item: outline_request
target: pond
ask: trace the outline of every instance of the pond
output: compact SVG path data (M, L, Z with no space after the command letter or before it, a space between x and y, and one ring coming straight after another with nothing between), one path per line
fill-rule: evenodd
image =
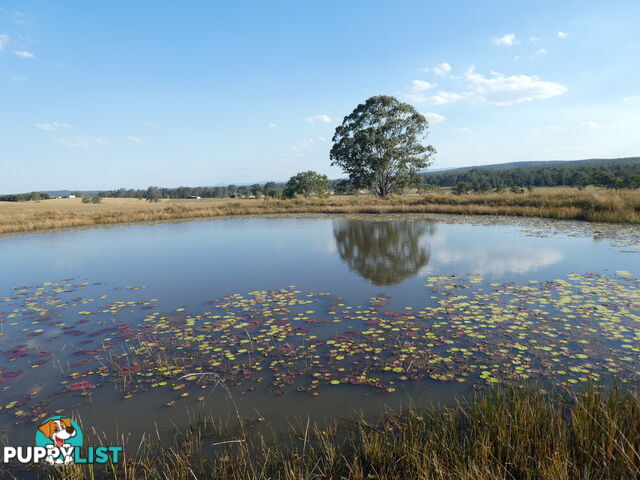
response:
M436 215L386 216L312 216L239 218L92 229L70 232L0 238L0 427L4 441L15 445L32 443L35 422L55 414L71 414L106 436L161 431L186 423L195 410L221 418L243 417L261 422L261 428L277 431L300 419L318 421L361 414L374 417L384 409L433 402L448 403L495 383L535 382L577 388L590 382L638 382L640 371L640 254L637 228L558 221Z

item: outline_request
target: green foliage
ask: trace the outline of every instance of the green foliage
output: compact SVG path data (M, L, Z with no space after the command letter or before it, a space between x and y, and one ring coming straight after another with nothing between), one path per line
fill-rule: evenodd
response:
M250 188L247 186L241 186L237 188L237 196L240 198L245 198L249 196L250 194Z
M249 187L251 194L256 198L257 198L263 194L263 189L261 185L257 184L254 184Z
M471 188L470 185L466 182L458 182L453 189L453 193L457 195L468 194Z
M323 197L328 195L329 182L327 176L310 170L309 171L301 172L291 177L287 183L283 192L283 197L288 198L292 198L298 195L304 196L306 198L313 196Z
M419 113L409 104L399 102L396 98L389 96L373 96L358 106L351 114L344 118L342 125L338 126L333 137L333 146L330 152L331 165L341 167L356 188L367 188L379 197L385 197L392 193L398 192L412 183L420 171L427 167L435 150L431 145L425 146L420 142L427 136L428 123L424 116Z
M282 194L282 189L274 182L266 182L263 188L263 192L265 196L272 198L280 198Z
M334 189L334 193L337 195L351 195L356 194L357 190L351 181L347 179L340 179L335 182Z
M145 194L145 198L150 202L154 203L158 203L162 197L160 190L156 187L148 187L148 188Z
M453 187L460 183L466 183L473 192L481 192L493 189L499 192L512 187L572 186L582 189L588 185L592 185L615 189L624 188L640 188L640 161L634 159L568 162L561 164L553 162L547 165L537 163L531 166L500 168L495 167L489 168L478 167L467 169L459 169L441 172L425 173L424 177L427 182L444 187Z

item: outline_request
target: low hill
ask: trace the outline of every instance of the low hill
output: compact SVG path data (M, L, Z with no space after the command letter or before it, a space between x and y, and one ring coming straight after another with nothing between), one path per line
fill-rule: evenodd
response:
M629 157L612 159L592 159L569 161L543 161L517 162L458 168L444 171L424 172L423 177L428 184L444 187L460 186L461 193L467 190L483 191L502 188L536 186L576 186L597 185L616 188L640 188L640 157Z

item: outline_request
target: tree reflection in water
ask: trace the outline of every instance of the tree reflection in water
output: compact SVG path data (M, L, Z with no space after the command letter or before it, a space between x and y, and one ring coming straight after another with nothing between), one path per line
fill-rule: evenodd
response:
M342 260L354 271L364 278L379 286L396 284L414 275L429 262L430 254L423 237L435 234L435 223L428 220L374 220L352 219L335 219L333 227L337 248Z

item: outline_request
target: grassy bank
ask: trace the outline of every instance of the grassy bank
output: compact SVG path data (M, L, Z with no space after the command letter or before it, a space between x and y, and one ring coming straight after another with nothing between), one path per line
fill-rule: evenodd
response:
M181 437L173 445L158 445L149 441L128 455L126 465L104 470L83 466L49 470L51 480L110 479L136 480L149 479L183 480L192 479L359 479L519 480L530 479L566 480L595 479L627 479L640 478L640 398L635 394L614 389L605 393L591 390L583 393L554 395L538 391L500 389L480 394L469 403L453 407L384 415L377 424L368 424L363 421L339 422L323 430L304 424L292 429L289 443L276 447L250 431L221 443L221 439L208 436L206 428L192 426L189 434Z
M382 200L369 196L338 196L321 199L274 200L270 199L239 199L163 200L158 203L150 203L143 200L105 198L101 204L82 203L80 199L57 199L34 202L0 202L0 233L14 233L74 227L224 216L297 213L436 213L498 215L582 220L634 224L640 223L640 190L609 190L590 188L582 191L568 188L542 188L534 191L520 194L506 193L455 195L448 193L398 196Z

